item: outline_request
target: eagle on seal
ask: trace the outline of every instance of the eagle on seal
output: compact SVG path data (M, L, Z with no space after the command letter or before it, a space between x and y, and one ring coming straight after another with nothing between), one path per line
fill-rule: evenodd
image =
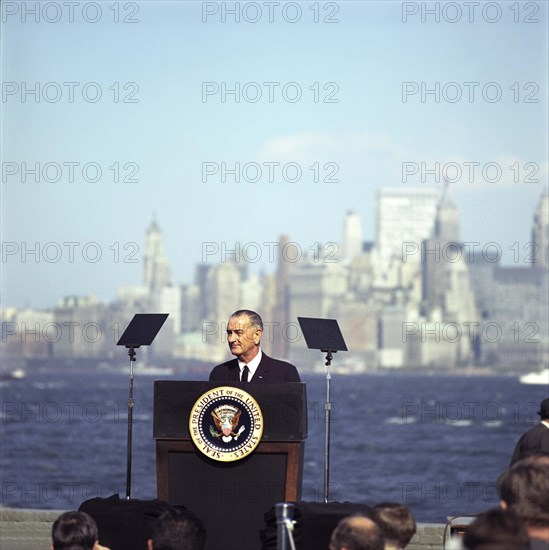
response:
M231 415L232 411L228 413L225 411L218 415L216 411L212 411L211 414L213 418L217 429L221 431L225 437L238 436L242 430L239 431L239 433L235 433L235 429L237 428L241 414L240 410L236 409L236 411Z

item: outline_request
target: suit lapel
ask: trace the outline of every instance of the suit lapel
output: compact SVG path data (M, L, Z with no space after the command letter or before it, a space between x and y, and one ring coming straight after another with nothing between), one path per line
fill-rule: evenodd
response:
M238 364L238 360L234 359L232 364L231 365L232 378L231 379L235 381L240 381L240 370Z
M262 357L257 369L251 381L258 382L267 381L269 372L269 358L262 351Z

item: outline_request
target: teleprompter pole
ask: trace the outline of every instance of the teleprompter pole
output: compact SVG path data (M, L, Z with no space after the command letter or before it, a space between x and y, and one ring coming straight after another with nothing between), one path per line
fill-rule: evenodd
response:
M132 437L133 415L134 406L133 393L133 386L134 380L133 371L133 367L135 360L136 353L134 347L130 345L128 352L130 359L129 395L128 400L128 412L127 435L127 457L126 480L126 499L129 500L131 496L131 480L132 458Z
M324 503L328 503L329 495L329 483L330 461L330 437L331 413L332 405L330 399L331 368L332 352L327 351L326 360L326 392L325 415L325 445L324 468Z

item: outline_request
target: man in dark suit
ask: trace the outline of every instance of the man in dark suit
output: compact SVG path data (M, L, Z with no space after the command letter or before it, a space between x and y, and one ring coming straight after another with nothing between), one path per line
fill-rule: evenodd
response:
M510 465L532 454L549 454L549 398L542 400L538 414L541 416L540 423L531 428L521 436L515 447L512 457Z
M231 352L237 358L214 367L210 374L209 381L236 381L266 383L301 382L300 378L295 365L268 357L261 349L260 342L263 330L263 323L261 318L257 313L250 310L238 310L230 316L227 326L227 340Z

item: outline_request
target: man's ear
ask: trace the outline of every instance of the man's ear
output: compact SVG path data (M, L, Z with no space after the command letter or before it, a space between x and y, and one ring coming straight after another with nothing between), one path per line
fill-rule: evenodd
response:
M508 509L508 505L504 500L500 500L499 503L500 509L504 510Z
M148 550L153 550L153 539L149 538L147 541L147 546Z

